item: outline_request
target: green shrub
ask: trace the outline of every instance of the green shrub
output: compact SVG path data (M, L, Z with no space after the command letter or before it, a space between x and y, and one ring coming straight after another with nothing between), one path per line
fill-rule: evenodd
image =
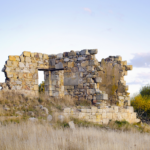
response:
M125 125L130 125L128 124L130 123L125 120L121 121L115 121L116 124L120 127L124 126Z
M39 86L39 93L41 93L45 92L45 82L43 80L42 82Z
M150 97L150 85L149 84L141 88L140 93L140 94L143 96L141 97L146 96Z
M145 120L150 120L150 96L146 95L143 95L143 96L140 94L137 95L131 99L131 107L132 105L134 109L137 113L138 115L138 119L139 118L143 120L147 119Z

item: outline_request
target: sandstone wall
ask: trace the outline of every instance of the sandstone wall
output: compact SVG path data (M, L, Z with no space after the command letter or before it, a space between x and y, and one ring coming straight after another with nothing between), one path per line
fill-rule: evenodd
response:
M117 106L111 106L107 108L106 107L104 108L93 107L86 109L88 108L79 109L65 108L63 114L66 117L73 117L84 120L91 122L97 123L100 124L108 124L108 123L110 120L115 121L117 120L120 121L126 120L127 121L130 123L136 123L140 121L141 120L136 118L136 113L134 111L132 106L128 106L125 108L124 108Z
M126 61L122 61L121 56L111 56L105 59L100 62L95 58L95 54L97 54L97 49L85 49L87 50L65 52L60 54L54 55L50 55L38 53L23 52L21 56L10 56L5 65L2 71L5 73L6 79L5 83L2 83L3 90L11 90L20 91L21 93L36 96L38 95L38 70L44 71L45 87L45 93L50 96L58 97L62 97L66 95L70 96L77 100L89 100L95 102L99 102L104 105L115 104L121 106L130 105L130 99L127 87L123 77L127 74L127 71L132 69L132 66L128 66Z

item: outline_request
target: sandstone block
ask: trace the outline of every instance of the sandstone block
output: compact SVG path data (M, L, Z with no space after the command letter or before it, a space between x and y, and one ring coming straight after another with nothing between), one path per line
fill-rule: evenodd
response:
M132 113L131 114L131 119L136 119L136 113L134 112Z
M106 114L107 113L102 113L102 119L103 119L107 117Z
M12 68L10 67L6 67L5 72L10 72Z
M31 56L31 52L24 51L23 54L25 57L30 57Z
M81 109L81 112L86 113L87 111L87 109Z
M7 66L12 66L12 61L7 60L9 61L7 61Z
M96 69L98 71L103 71L103 68L101 66L97 66Z
M68 58L65 58L64 61L67 62L71 59Z
M97 94L103 94L101 93L103 92L98 89L96 89L95 92Z
M96 83L90 83L89 86L89 88L94 89L98 88L97 87Z
M104 124L108 124L109 123L109 119L103 119L102 122Z
M102 115L100 114L96 114L96 119L99 119L99 122L101 118L102 120Z
M126 113L122 113L121 112L122 118L126 120L128 118L128 114Z
M97 113L102 113L104 111L101 109L96 110L99 112Z
M122 96L118 96L119 101L120 100L124 100L124 97Z
M17 84L21 85L22 83L22 81L18 81L20 80L16 81L16 85Z
M97 111L97 107L92 106L91 108L91 112L94 113L98 112Z
M78 57L79 62L81 60L85 60L87 58L83 57Z
M13 77L13 73L9 72L7 72L7 76L8 78L12 78Z
M109 119L112 119L112 113L106 113L106 117Z
M74 52L73 50L69 52L68 55L69 56L76 56L76 52Z
M63 58L63 53L60 53L56 55L58 59L59 58Z
M20 68L24 68L25 66L23 62L19 62L19 66Z
M95 81L91 78L87 78L86 82L89 83L93 83Z
M79 66L79 72L84 72L85 70L83 67Z
M34 53L31 53L30 55L33 59L34 57Z
M33 78L33 74L32 73L28 73L27 76L28 79L32 79Z
M102 78L100 77L96 77L95 80L96 83L98 83L102 82Z
M94 66L87 66L87 71L94 71Z
M98 61L96 60L90 60L89 63L90 66L93 66L98 65Z
M84 88L83 87L83 84L79 84L78 87L80 89Z
M127 106L127 110L128 109L130 113L134 112L134 108L131 106Z
M116 56L115 59L115 61L122 61L122 57L120 56Z
M74 67L74 62L68 62L68 67L70 68Z
M125 91L128 91L128 86L125 86Z
M19 66L19 62L17 61L13 61L13 67L18 67Z
M91 109L86 109L87 113L91 113Z
M88 52L92 55L97 54L98 53L98 49L89 49Z
M124 66L126 66L127 65L127 61L123 61L120 63Z
M43 54L43 59L48 59L48 55L47 54Z
M16 60L15 56L9 56L9 60L12 61L16 61Z
M93 99L92 95L88 95L87 99L90 100L92 100Z
M127 70L132 70L133 68L133 66L131 65L127 65L127 69L126 67Z
M51 89L48 89L53 91L56 90L55 86L51 86L49 88Z
M112 120L117 120L117 114L116 113L112 113Z
M87 49L83 50L81 50L80 53L82 55L89 55L89 53Z
M117 120L121 121L122 119L123 121L122 114L121 113L117 113L116 116L117 116Z
M20 56L20 61L23 62L24 62L24 57L22 56Z
M81 63L81 67L85 67L88 66L89 62L88 64L88 61L84 61Z
M106 109L107 108L103 109L102 108L102 113L106 113L107 112Z
M63 69L63 65L62 62L59 62L59 63L55 65L55 69Z
M88 121L89 120L89 116L85 116L84 119Z
M30 63L31 62L31 58L29 57L25 57L25 61Z
M83 117L87 114L86 113L80 112L79 115L79 119L85 118Z
M113 108L116 114L117 112L118 114L118 106L113 106Z
M98 94L100 95L96 95L96 99L99 100L108 100L108 94Z
M20 57L19 56L15 56L16 60L16 61L20 61Z
M34 89L36 92L39 88L38 85L34 85Z
M87 94L91 95L89 94L95 94L95 89L87 89Z

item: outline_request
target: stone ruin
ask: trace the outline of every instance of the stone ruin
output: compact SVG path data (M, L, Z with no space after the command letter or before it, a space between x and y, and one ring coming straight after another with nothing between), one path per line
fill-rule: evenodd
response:
M103 104L107 102L111 105L114 104L121 106L130 106L130 97L128 91L127 93L128 87L124 80L124 76L127 75L127 71L132 69L132 65L127 65L127 61L122 61L121 56L110 56L100 62L95 58L95 54L99 51L96 49L87 49L79 51L74 51L66 52L55 55L50 55L39 53L33 53L24 51L20 56L10 56L6 62L2 70L5 74L6 79L5 83L1 83L0 86L2 86L2 90L12 90L26 94L36 96L39 94L38 89L38 70L44 71L45 89L45 94L54 97L59 97L70 96L78 100L90 100L94 102L103 102Z
M131 70L132 66L127 64L127 62L122 60L121 56L111 56L108 58L104 59L100 62L94 57L97 52L97 48L92 50L83 50L79 52L70 51L62 54L54 55L49 55L38 53L23 52L21 56L10 56L4 67L2 71L5 73L6 79L5 83L1 83L2 88L8 90L16 90L21 92L25 94L36 96L38 95L38 70L44 71L45 87L45 93L50 96L58 97L62 97L65 95L69 95L74 97L79 100L108 100L111 102L109 103L118 102L120 106L126 102L128 106L130 101L129 93L127 92L128 88L125 84L124 75L127 75L127 70Z
M132 65L127 65L127 61L122 61L121 56L110 56L107 58L103 59L99 62L95 57L98 51L97 49L87 49L79 51L74 51L66 52L55 55L51 55L39 53L33 53L25 51L19 56L9 56L2 70L6 76L5 83L0 83L1 88L2 86L2 91L16 91L23 94L33 96L38 96L39 92L38 77L38 70L44 71L45 89L45 94L51 97L63 98L64 96L68 96L75 100L87 100L91 101L100 105L100 108L108 108L107 112L106 109L100 110L93 108L89 110L81 110L82 115L77 116L80 118L89 112L91 112L95 119L95 113L103 112L101 113L112 113L112 112L120 114L121 112L126 113L127 118L131 118L132 121L128 120L131 122L137 122L136 118L136 114L134 113L133 109L130 105L130 93L128 93L128 86L126 86L126 82L124 80L124 76L127 75L127 71L132 69ZM105 117L100 119L106 119L102 122L106 122L113 117L111 115L108 116L104 114ZM72 112L69 108L64 110L64 113L69 114ZM122 118L127 119L123 116ZM116 120L119 118L115 118Z

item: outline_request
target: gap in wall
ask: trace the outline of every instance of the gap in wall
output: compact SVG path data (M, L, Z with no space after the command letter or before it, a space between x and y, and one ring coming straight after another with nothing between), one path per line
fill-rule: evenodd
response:
M42 83L44 80L44 71L38 71L38 85Z

